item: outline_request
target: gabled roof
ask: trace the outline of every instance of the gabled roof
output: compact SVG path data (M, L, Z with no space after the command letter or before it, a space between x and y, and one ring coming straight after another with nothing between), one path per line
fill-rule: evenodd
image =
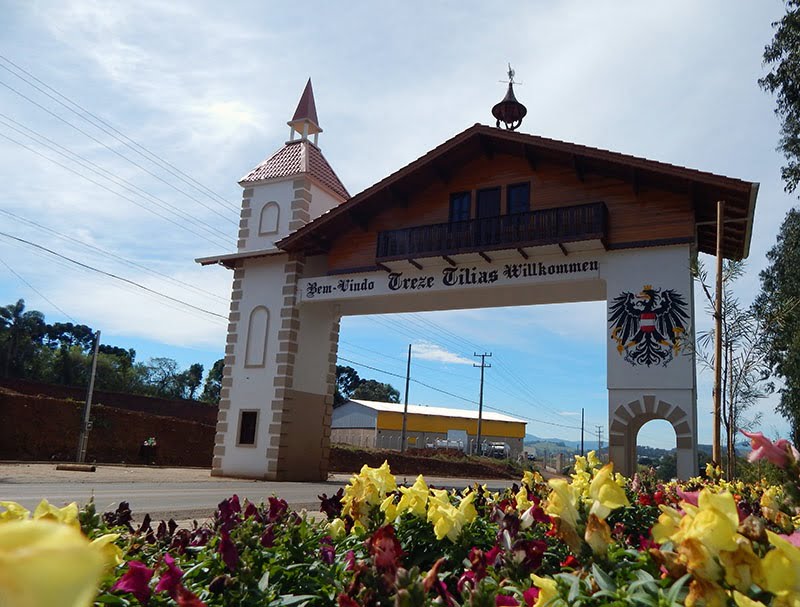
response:
M318 147L306 139L301 139L287 142L284 146L262 162L240 180L239 184L243 186L263 181L307 174L316 179L333 192L345 200L350 197L346 189Z
M408 404L408 414L449 417L471 419L477 419L479 413L475 410L455 409L451 408ZM384 412L403 413L404 409L404 404L351 399L349 401L379 412ZM516 423L528 423L523 420L499 413L483 411L481 416L483 420L498 421Z
M556 162L573 166L579 174L595 173L631 182L633 188L650 187L685 194L691 197L695 210L699 251L715 253L716 200L726 200L726 223L724 229L723 256L740 260L748 254L758 184L742 180L596 148L476 124L446 141L429 152L279 241L276 246L287 251L320 252L321 243L332 240L343 231L363 223L364 219L378 213L388 205L406 203L409 194L432 179L444 178L464 162L478 155L511 154L525 157L534 171L539 162Z

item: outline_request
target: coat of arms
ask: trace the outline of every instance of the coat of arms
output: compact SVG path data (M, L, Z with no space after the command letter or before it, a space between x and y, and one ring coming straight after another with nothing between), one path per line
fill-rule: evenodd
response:
M652 285L645 285L640 293L624 292L614 298L609 308L610 338L616 342L619 354L632 365L650 365L659 364L666 366L680 352L683 347L689 321L688 306L683 296L675 290L654 289Z

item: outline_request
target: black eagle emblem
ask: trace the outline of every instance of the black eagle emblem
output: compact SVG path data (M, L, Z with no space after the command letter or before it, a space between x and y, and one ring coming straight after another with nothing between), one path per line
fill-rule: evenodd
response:
M665 366L676 357L684 346L689 320L688 305L684 297L675 290L654 289L651 285L645 285L637 296L630 292L624 292L614 298L609 308L610 338L616 342L619 354L632 365L650 365L658 364Z

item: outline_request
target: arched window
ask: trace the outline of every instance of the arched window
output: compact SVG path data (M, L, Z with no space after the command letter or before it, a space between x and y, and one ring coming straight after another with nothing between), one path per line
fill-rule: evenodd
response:
M265 367L267 348L267 340L269 324L269 310L264 306L257 306L251 311L248 324L246 342L245 367Z
M271 201L264 205L260 213L259 228L258 235L267 235L277 233L279 229L279 220L280 208L277 202Z

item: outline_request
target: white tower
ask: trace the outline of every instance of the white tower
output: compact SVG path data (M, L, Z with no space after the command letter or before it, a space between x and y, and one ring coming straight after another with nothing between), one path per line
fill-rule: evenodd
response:
M313 325L315 342L302 349L330 361L328 376L303 378L302 371L294 368L300 342L300 312L296 305L296 282L305 260L278 250L274 243L349 198L349 194L318 148L319 126L310 78L290 122L290 141L258 165L238 183L244 188L237 253L197 259L203 265L218 263L234 270L225 362L212 469L212 475L273 479L318 479L323 474L319 454L327 459L332 399L339 320L330 309L314 313L321 318L304 318L304 324ZM291 424L307 424L308 432L290 432Z

